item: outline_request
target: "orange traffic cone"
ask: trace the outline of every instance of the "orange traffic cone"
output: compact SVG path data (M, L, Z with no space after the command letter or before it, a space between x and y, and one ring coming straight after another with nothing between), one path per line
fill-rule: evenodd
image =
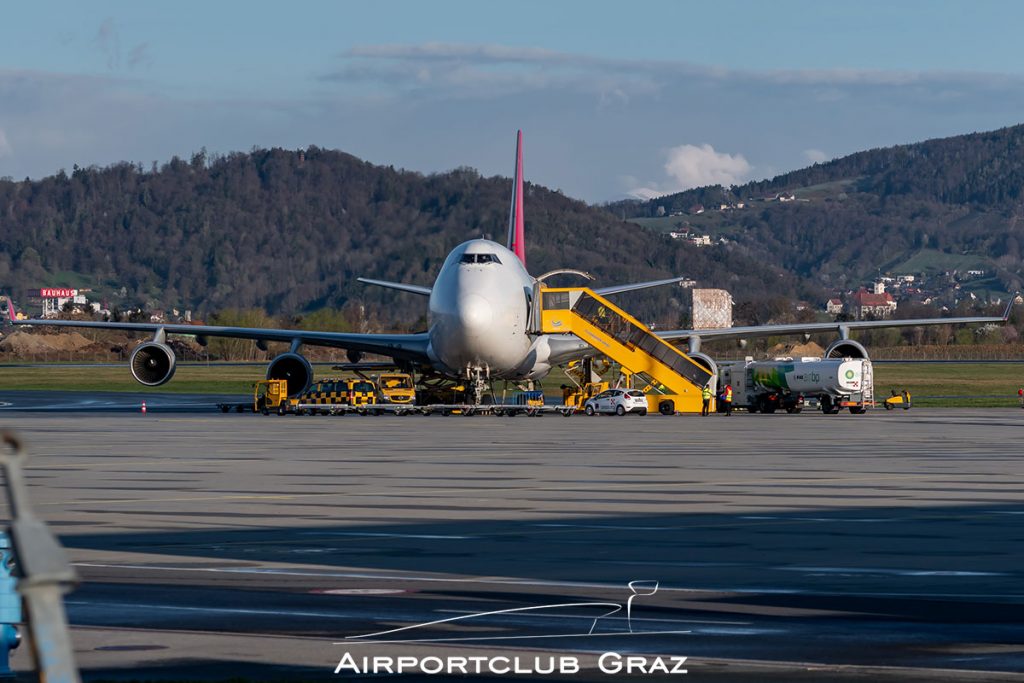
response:
M147 408L146 403L147 402L143 401L141 406L141 410L142 414L146 414L147 412Z

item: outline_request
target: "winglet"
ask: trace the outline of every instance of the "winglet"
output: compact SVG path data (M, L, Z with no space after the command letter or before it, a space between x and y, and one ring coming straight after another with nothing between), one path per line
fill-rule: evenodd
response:
M517 134L516 157L511 204L509 219L508 248L515 253L522 263L526 265L523 207L522 131L520 129Z

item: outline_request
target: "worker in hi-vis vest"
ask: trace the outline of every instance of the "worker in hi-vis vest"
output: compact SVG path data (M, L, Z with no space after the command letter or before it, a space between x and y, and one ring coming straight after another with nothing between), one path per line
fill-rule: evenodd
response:
M730 384L727 384L724 390L723 395L724 406L725 410L726 416L731 416L732 410L733 394L733 390Z
M702 388L702 407L701 416L707 416L709 413L710 404L712 393L710 386L710 381Z

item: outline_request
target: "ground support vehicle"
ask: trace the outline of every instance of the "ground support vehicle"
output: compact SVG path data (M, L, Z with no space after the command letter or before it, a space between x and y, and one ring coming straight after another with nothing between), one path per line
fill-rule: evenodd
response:
M415 391L413 377L406 373L381 373L374 378L374 382L377 388L377 402L379 403L411 406L415 404Z
M354 411L361 412L385 412L377 403L377 387L372 381L361 378L352 379L325 379L317 381L307 389L282 401L278 409L278 414L320 414L341 413Z
M591 398L610 388L609 382L605 381L599 382L591 382L575 387L567 387L563 392L563 405L574 408L578 410L582 410L584 403Z
M908 411L912 406L912 399L909 391L905 390L898 392L892 388L890 397L886 398L883 404L885 409L890 411L898 407Z
M587 288L547 288L539 284L533 300L541 305L533 308L531 327L542 333L572 334L591 346L602 356L611 360L659 390L650 394L647 409L667 414L678 412L698 413L701 409L703 387L714 380L714 373L702 364L698 356L693 357L655 334L645 325L606 298Z
M734 395L734 406L744 408L751 412L772 413L782 408L791 413L799 412L811 399L815 400L824 414L836 414L843 408L848 408L852 414L861 414L874 405L873 394L873 370L870 360L858 358L828 359L809 357L795 359L785 358L763 361L755 361L749 357L744 361L720 363L719 387L732 384Z
M224 402L216 404L222 412L245 412L249 410L266 415L272 411L276 412L283 401L287 401L287 380L279 379L272 379L268 380L261 380L253 384L253 400L249 402Z

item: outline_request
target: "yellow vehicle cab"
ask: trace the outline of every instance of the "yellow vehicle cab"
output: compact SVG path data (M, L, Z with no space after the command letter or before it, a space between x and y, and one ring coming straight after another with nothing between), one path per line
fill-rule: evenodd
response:
M288 399L287 392L287 379L270 379L268 380L260 380L254 384L254 402L253 406L254 412L259 412L266 415L272 410L279 410L280 406Z
M412 377L408 374L402 373L390 373L378 375L376 382L381 403L404 404L413 404L415 395L415 391Z

